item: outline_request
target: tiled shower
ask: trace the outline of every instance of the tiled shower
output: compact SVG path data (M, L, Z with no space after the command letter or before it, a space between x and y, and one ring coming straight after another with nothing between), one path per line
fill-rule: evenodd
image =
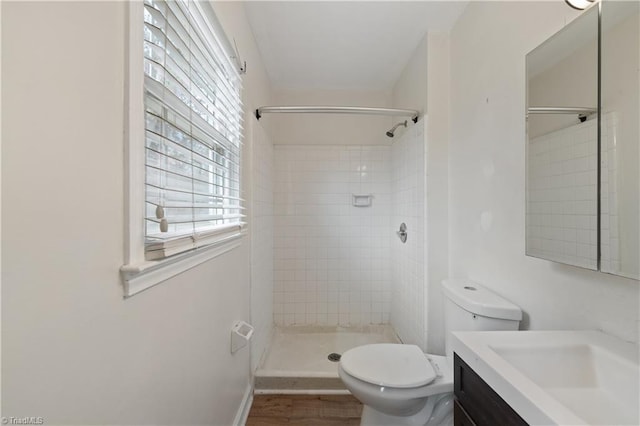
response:
M325 326L356 327L374 324L391 324L395 332L403 341L425 346L425 269L424 265L425 249L425 157L424 124L422 120L383 145L277 145L273 146L273 317L275 326ZM403 222L409 227L406 245L402 243L395 233ZM354 206L354 196L369 196L370 206Z
M391 227L393 232L391 252L393 265L391 323L394 329L403 342L417 345L424 349L426 348L426 309L425 272L426 247L425 222L426 190L424 121L420 122L411 127L392 144L392 170L393 206ZM401 222L406 224L408 234L406 243L402 244L395 234Z
M387 323L389 319L391 297L390 218L392 205L390 146L291 146L281 145L275 147L274 212L274 319L276 325L358 325ZM352 195L371 195L371 205L367 207L354 207Z

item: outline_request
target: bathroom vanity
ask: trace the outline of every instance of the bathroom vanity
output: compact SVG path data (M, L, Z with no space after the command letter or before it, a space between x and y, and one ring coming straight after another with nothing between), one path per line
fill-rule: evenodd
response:
M507 426L526 425L527 423L466 363L456 354L454 358L454 393L455 397L454 410L454 426L462 426L500 425Z
M454 389L456 398L455 425L462 425L585 424L639 425L640 375L638 346L598 331L494 331L490 332L454 332L452 342L455 355L454 368Z

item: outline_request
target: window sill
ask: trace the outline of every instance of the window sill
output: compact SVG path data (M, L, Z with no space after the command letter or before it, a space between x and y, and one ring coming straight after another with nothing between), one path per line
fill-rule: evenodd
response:
M241 232L212 244L181 254L157 261L143 261L122 266L120 269L124 287L124 297L127 298L137 294L188 270L196 266L230 251L240 246L242 242L242 237L246 236L246 232Z

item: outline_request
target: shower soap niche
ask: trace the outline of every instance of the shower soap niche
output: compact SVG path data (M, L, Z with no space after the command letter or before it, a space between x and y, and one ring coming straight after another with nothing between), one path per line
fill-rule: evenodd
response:
M372 203L373 194L353 194L352 196L353 200L352 204L356 207L370 207Z
M234 353L245 346L251 338L254 331L254 328L249 324L243 321L239 321L234 324L232 329L231 336L231 353Z

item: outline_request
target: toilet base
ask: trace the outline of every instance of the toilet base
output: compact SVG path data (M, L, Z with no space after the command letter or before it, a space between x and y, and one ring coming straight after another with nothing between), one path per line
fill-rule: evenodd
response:
M453 403L454 405L453 393L448 393L430 396L425 405L418 413L410 416L394 416L386 414L376 410L368 405L364 405L361 420L361 426L449 426L453 425Z

